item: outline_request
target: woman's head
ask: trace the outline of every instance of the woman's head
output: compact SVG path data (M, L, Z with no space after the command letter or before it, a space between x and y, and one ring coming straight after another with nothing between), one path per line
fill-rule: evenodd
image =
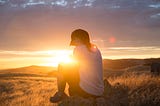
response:
M78 30L73 31L71 35L71 40L70 45L72 46L76 46L81 43L82 44L87 45L85 46L90 47L91 43L90 45L90 40L89 35L87 31L80 29L76 29Z

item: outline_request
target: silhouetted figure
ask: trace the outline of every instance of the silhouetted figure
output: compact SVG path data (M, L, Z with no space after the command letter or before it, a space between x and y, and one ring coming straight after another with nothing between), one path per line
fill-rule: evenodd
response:
M151 73L154 75L160 75L160 63L152 63L151 66Z
M73 31L71 35L71 40L70 44L71 46L75 46L73 54L73 56L76 61L76 63L74 64L59 64L58 70L59 72L59 74L57 78L58 91L54 96L50 98L50 101L54 103L62 100L68 96L64 93L64 90L67 82L69 86L69 95L72 96L80 96L86 98L92 97L95 98L102 96L104 91L103 75L102 66L102 57L100 52L98 48L94 45L90 43L90 39L89 35L87 31L80 29L76 29L78 30Z

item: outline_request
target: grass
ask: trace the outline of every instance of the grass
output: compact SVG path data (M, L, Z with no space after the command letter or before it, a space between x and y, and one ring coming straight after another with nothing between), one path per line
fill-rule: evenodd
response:
M0 80L0 106L96 106L95 100L91 98L87 99L85 99L78 97L72 97L66 100L65 100L58 104L53 104L49 102L49 98L55 93L57 89L56 84L56 80L54 77L34 76L14 76L8 74L8 77L5 73L5 77L1 75ZM99 105L98 103L98 106L143 106L141 105L150 106L156 106L160 105L160 77L153 77L148 73L141 73L139 74L135 73L130 72L117 76L107 77L108 82L105 83L105 88L104 97L106 98L100 99L96 102L99 103L106 103L103 105Z
M0 106L55 106L48 101L51 95L52 96L56 90L56 83L55 78L51 78L39 77L38 78L34 77L8 77L10 78L6 78L0 79L1 80L0 83ZM57 106L56 104L54 105Z
M119 98L123 99L124 101L123 105L128 102L128 105L131 106L159 106L160 104L160 78L159 76L155 77L149 74L142 74L138 75L134 73L128 73L130 74L119 76L121 77L114 78L110 78L108 79L110 83L111 83L113 88L111 89L114 91L111 96L112 97L114 98L113 95L119 96ZM122 101L117 100L117 101L122 102ZM125 99L125 95L127 96ZM118 90L118 92L115 91ZM115 88L117 89L114 89ZM119 92L119 95L118 94Z

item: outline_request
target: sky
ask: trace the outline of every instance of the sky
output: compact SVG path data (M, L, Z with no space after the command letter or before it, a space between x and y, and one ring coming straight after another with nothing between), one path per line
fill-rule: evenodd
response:
M89 32L91 38L91 42L97 45L101 51L103 58L111 59L132 58L155 58L160 57L160 1L156 0L0 0L0 69L32 65L52 65L56 66L58 56L67 54L68 55L72 54L73 47L69 46L71 32L76 29L80 28L85 30Z

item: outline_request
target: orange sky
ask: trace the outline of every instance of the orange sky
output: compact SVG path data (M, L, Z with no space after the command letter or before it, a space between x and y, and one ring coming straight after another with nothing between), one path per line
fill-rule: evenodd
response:
M91 37L91 42L97 45L101 51L103 58L113 59L126 58L155 58L160 57L160 29L160 20L159 10L160 6L155 1L149 2L151 1L141 0L140 1L134 0L129 0L125 1L119 0L120 1L114 0L85 0L87 1L79 0L75 1L65 0L35 0L26 0L21 2L12 0L5 1L0 1L0 65L0 69L33 65L51 65L56 66L60 60L56 60L59 56L58 54L64 55L68 55L72 54L73 47L69 47L70 37L71 32L76 29L80 28L84 29L88 31Z
M0 51L0 65L1 69L12 68L27 66L34 65L47 66L51 66L56 67L60 61L61 62L66 61L67 58L65 57L72 55L72 52L73 48L69 48L71 49L61 50L57 50L39 51ZM160 57L160 48L150 47L120 47L118 48L100 48L103 58L112 59L116 59L133 58L138 58L136 59L145 58L155 58Z

